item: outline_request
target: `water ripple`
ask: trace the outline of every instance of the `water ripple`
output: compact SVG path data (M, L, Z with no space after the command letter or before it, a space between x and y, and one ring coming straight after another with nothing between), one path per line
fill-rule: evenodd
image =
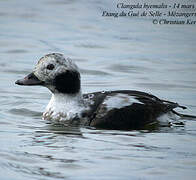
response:
M30 117L28 116L35 117L41 117L42 115L42 113L41 112L33 111L25 108L15 109L17 108L13 108L9 110L10 113L14 115L26 116Z

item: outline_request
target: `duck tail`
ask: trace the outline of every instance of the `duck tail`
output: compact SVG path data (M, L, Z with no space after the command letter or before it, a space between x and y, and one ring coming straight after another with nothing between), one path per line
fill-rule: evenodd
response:
M179 105L178 103L170 102L171 101L162 100L162 102L168 103L169 106L167 107L169 107L171 112L172 112L181 118L187 118L185 119L195 120L196 122L196 116L192 115L190 115L179 113L174 110L174 108L175 108L179 107L177 108L187 109L187 107Z
M196 120L196 116L192 115L190 115L179 113L172 109L171 111L175 114L179 116L181 118L186 118L192 120ZM180 106L179 105L179 107L180 107ZM183 109L184 109L184 108L183 107ZM186 109L186 108L185 107L185 109Z
M163 103L167 105L168 110L173 110L173 109L178 107L183 109L187 109L187 107L179 105L180 104L169 101L165 100L161 100Z

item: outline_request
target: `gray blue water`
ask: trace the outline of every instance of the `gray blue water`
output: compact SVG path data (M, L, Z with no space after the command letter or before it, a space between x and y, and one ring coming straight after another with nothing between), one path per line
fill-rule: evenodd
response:
M187 106L187 110L177 110L181 112L196 115L196 25L153 25L150 18L123 18L101 17L103 10L115 10L115 1L106 0L83 0L79 1L69 0L41 0L37 1L15 0L0 0L0 118L0 179L5 180L44 180L55 179L82 180L111 180L163 179L194 180L196 175L196 121L184 120L186 126L161 127L151 131L117 131L95 130L83 128L77 129L71 129L58 126L53 126L41 119L41 115L49 100L51 94L47 89L40 87L22 87L14 84L15 80L23 77L33 69L34 65L41 56L51 52L60 52L75 60L81 70L83 92L89 92L102 90L133 89L151 93L161 98L177 102L182 105Z

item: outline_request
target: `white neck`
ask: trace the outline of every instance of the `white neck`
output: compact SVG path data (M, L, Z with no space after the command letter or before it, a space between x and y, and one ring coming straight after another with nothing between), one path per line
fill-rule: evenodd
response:
M80 116L80 114L84 109L84 103L82 97L81 92L78 93L74 95L71 95L59 93L52 94L51 100L50 101L46 108L46 110L43 115L43 118L48 120L61 121L65 121L70 120L77 116Z

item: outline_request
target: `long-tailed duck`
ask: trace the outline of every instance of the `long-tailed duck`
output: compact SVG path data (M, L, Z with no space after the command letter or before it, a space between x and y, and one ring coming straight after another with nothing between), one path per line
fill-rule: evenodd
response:
M185 109L185 107L173 102L162 100L153 95L144 92L129 90L105 91L86 94L82 94L81 87L80 74L78 68L71 59L65 57L59 53L52 53L46 55L40 59L32 73L31 73L23 79L15 81L17 85L38 85L47 87L52 93L51 99L43 115L43 119L55 121L71 125L82 125L105 129L119 129L123 130L134 129L139 129L150 123L154 122L163 114L171 112L177 114L179 114L172 109L179 107Z

